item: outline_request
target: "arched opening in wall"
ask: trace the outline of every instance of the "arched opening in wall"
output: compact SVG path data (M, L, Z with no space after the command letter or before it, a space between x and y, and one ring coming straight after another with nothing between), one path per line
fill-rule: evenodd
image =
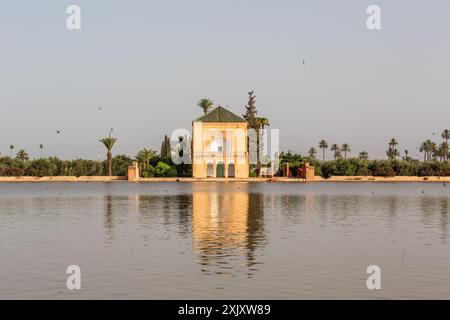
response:
M228 177L231 177L232 178L236 176L235 171L235 164L233 163L229 163L228 166Z
M224 163L222 162L218 162L216 166L216 177L220 178L225 177L224 172Z
M209 163L208 162L207 167L206 173L207 177L214 177L214 167L213 163Z

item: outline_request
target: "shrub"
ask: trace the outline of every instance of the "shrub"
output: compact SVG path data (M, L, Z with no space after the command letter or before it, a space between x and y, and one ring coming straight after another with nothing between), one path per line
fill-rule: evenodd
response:
M158 177L166 177L169 171L170 170L172 169L171 166L161 161L156 165L155 170L155 176Z
M30 162L28 170L30 175L33 176L41 177L46 176L54 176L58 174L58 168L56 164L49 159L41 158L43 159L37 159Z
M369 162L369 169L371 172L373 176L381 176L386 177L395 176L395 172L392 166L391 161L381 160L376 160Z

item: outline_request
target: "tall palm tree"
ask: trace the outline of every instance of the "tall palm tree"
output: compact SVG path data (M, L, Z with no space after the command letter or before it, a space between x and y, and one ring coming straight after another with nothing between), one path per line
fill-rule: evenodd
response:
M213 101L209 99L205 98L203 98L197 103L197 107L198 106L202 109L204 114L207 114L213 106Z
M337 144L333 144L330 149L330 150L334 152L334 158L335 160L341 156L341 152L340 151L341 149L339 145Z
M309 157L314 158L315 158L316 153L317 155L317 150L313 147L311 147L308 151L308 153Z
M419 150L420 152L424 152L424 161L428 161L432 159L434 155L437 148L436 149L436 145L433 141L429 140L425 140L420 146Z
M148 171L147 170L150 165L150 164L151 159L157 156L157 152L153 150L144 148L145 149L140 150L136 156L136 160L138 161L140 170L142 172Z
M428 148L427 141L426 141L422 142L422 143L419 148L419 151L424 153L424 157L423 161L426 161L427 157Z
M107 150L107 154L108 172L108 176L112 176L112 149L117 140L117 138L115 138L111 137L111 130L110 133L108 137L103 138L99 140L105 147Z
M447 160L450 158L449 149L448 139L449 141L450 139L450 131L449 129L445 129L442 133L441 136L445 141L444 159Z
M392 138L389 142L389 146L394 147L396 147L398 145L398 141L394 138Z
M322 149L323 155L323 159L321 160L325 161L325 151L328 147L328 144L326 140L322 139L319 143L319 148Z
M261 165L260 147L261 149L260 142L260 134L263 129L267 126L270 126L269 120L267 118L263 117L256 117L255 122L255 126L257 142L257 169L258 175L262 164Z
M438 157L441 162L446 161L447 150L448 146L446 142L442 142L437 149L435 153L436 157Z
M41 144L39 145L40 151L40 157L42 158L44 146L45 145Z
M400 154L396 147L398 145L398 141L394 138L392 138L389 142L389 147L387 151L386 152L387 157L388 155L388 159L395 160L397 156L400 156Z
M361 151L359 154L359 159L364 161L368 160L368 153L365 151Z
M349 153L351 150L350 145L348 143L344 143L342 146L341 151L344 152L344 158L346 158L348 152Z
M10 148L10 157L12 158L14 147L15 149L15 146L11 144L9 148Z
M29 160L29 156L27 152L23 149L21 149L17 152L16 157L16 159L23 161L27 161Z
M404 150L405 155L404 160L409 161L411 160L411 157L409 155L409 151L408 150Z

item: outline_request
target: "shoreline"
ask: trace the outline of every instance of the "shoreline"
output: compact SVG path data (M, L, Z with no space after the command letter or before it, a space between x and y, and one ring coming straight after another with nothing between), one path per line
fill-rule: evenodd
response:
M414 176L377 177L369 176L333 176L327 179L317 176L312 180L307 180L299 178L288 178L284 177L266 178L206 178L202 179L194 178L140 178L139 180L129 181L126 176L83 176L79 177L67 176L43 177L38 177L22 176L20 177L0 177L0 183L45 183L49 182L72 183L99 182L103 183L110 182L150 183L167 182L215 182L222 183L226 182L253 183L312 183L323 182L327 183L332 182L388 182L392 183L397 182L405 183L408 182L419 182L423 183L432 182L437 183L450 182L450 176L441 177L437 176L418 177Z

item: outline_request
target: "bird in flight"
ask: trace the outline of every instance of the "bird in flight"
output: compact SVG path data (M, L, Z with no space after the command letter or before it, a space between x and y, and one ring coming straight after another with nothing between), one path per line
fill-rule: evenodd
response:
M60 130L56 130L57 135L58 134L61 134L63 132Z
M102 107L98 107L99 112L101 109L102 111Z
M302 60L302 64L305 65L306 64L304 60Z

